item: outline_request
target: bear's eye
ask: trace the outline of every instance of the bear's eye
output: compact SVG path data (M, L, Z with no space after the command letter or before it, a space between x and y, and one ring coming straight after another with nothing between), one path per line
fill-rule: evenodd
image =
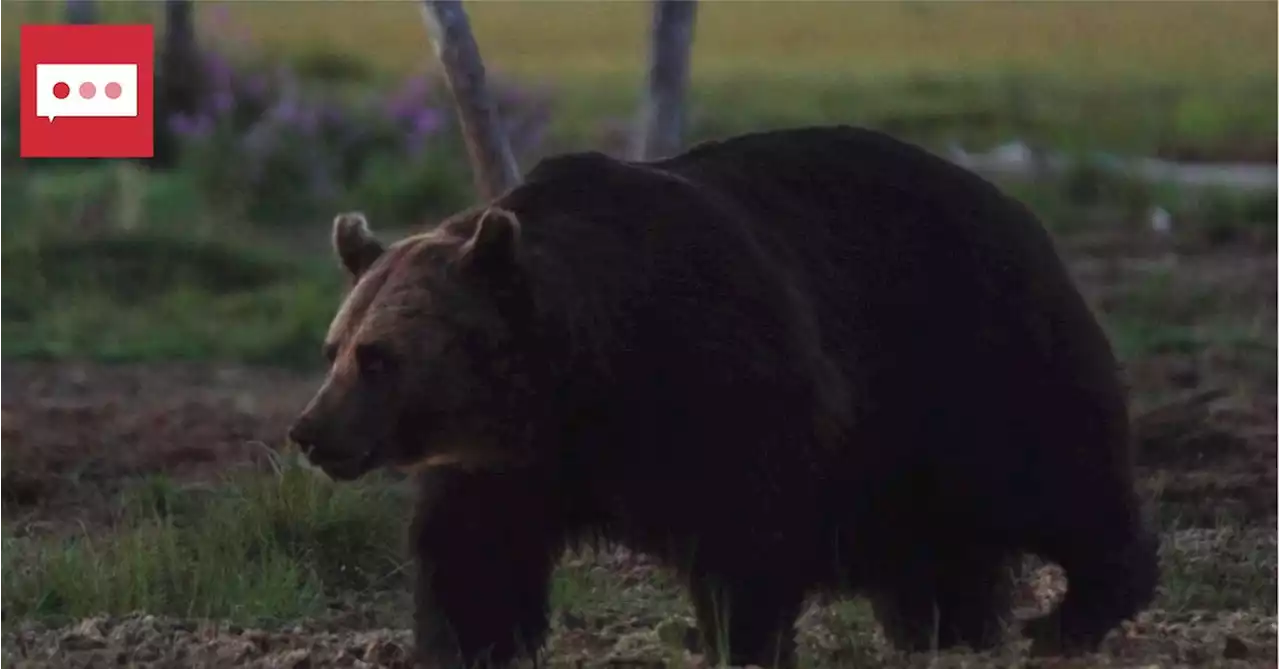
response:
M334 363L336 359L338 351L338 345L335 343L326 343L323 348L323 355L330 365Z
M392 353L386 346L376 343L362 343L355 348L355 355L358 368L361 375L372 377L376 377L387 373L394 368L394 358Z

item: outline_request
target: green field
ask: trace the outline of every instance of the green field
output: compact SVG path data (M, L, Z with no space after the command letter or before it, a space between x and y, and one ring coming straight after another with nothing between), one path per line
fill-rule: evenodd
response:
M1276 4L1263 2L844 2L788 0L777 2L705 2L698 12L692 74L694 116L712 132L737 132L756 127L822 121L862 122L932 136L957 117L988 117L965 135L993 142L1010 132L1047 136L1058 144L1083 144L1152 151L1249 151L1241 144L1275 137ZM466 5L484 58L493 74L548 85L557 89L557 129L576 145L582 143L582 123L633 114L645 67L647 4L625 0L588 1L480 0ZM327 67L342 67L378 76L433 70L435 66L415 2L370 0L345 2L200 2L200 14L208 40L236 40L250 35L271 56ZM14 33L20 21L56 15L58 4L6 0L5 56L15 53ZM107 12L113 20L137 20L157 15L156 4L109 2Z
M337 486L276 447L321 374L320 341L342 293L341 277L326 245L333 210L362 208L388 236L466 205L472 197L464 154L451 126L413 159L383 146L360 184L342 184L332 200L308 200L305 166L328 158L326 141L294 137L251 203L234 177L262 166L196 150L164 174L126 163L35 164L16 158L14 89L6 88L3 251L3 641L6 667L200 667L405 666L411 605L404 547L405 483L388 476ZM955 142L976 150L1019 138L1078 157L1091 150L1182 159L1276 162L1277 4L1260 2L778 2L703 2L695 35L690 140L789 124L848 122L872 125L937 150ZM1273 667L1276 654L1277 195L1143 183L1082 161L1062 175L1002 184L1043 216L1073 274L1112 338L1133 390L1142 492L1162 533L1162 584L1156 605L1077 667ZM521 154L522 165L566 148L619 149L643 83L648 4L628 1L466 2L494 84L551 104L546 137ZM381 96L436 69L414 1L198 2L200 36L256 75L286 64L328 101ZM699 667L688 602L667 573L641 557L608 549L567 554L554 584L550 666ZM904 657L888 649L862 602L815 605L798 624L804 667L1063 667L1063 663L1030 661L1017 643L992 655L950 653ZM5 83L12 87L20 23L56 19L64 3L1 0ZM1036 570L1018 596L1023 610L1061 594L1061 575L1048 567ZM101 2L105 21L155 18L159 3ZM217 141L233 145L245 138L227 130Z
M1022 70L1095 79L1113 77L1187 79L1271 77L1275 69L1277 8L1266 2L956 2L840 2L785 0L777 2L703 2L698 15L695 78L701 81L737 76L880 76L927 73L944 74ZM645 55L649 5L636 1L476 0L465 5L487 63L506 73L552 79L602 75L640 76ZM415 2L370 0L351 2L200 2L201 19L207 24L228 16L284 55L336 51L348 53L380 69L395 71L433 66ZM56 16L55 4L6 1L6 42L21 21ZM111 2L109 12L116 17L139 17L154 9L129 2Z

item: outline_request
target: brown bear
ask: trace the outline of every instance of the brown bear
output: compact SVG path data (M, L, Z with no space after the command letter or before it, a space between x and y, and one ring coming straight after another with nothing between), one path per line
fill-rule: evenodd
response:
M1156 585L1156 542L1143 524L1133 486L1126 400L1110 345L1034 215L988 182L928 152L873 131L841 126L769 131L703 144L671 159L633 163L590 152L545 159L514 190L384 249L358 214L336 219L333 244L353 284L326 337L329 377L289 433L334 478L351 479L382 465L416 469L422 494L412 537L418 560L416 641L427 665L498 663L537 654L547 632L549 578L562 549L578 540L603 538L658 557L686 579L711 661L778 667L794 664L793 623L808 593L867 594L890 639L903 648L991 647L1008 609L1004 564L1024 550L1061 564L1070 586L1059 608L1028 625L1037 653L1084 651L1150 602Z

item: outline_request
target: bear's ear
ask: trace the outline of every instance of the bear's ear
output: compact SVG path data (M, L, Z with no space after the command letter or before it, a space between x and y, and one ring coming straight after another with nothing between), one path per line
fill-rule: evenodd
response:
M466 269L485 268L494 269L508 265L515 261L520 241L521 227L519 220L512 211L496 207L491 207L480 214L474 234L462 246L459 252L458 265Z
M334 219L332 238L333 247L343 267L353 279L358 279L380 256L384 250L382 245L372 234L365 216L358 212L341 213Z

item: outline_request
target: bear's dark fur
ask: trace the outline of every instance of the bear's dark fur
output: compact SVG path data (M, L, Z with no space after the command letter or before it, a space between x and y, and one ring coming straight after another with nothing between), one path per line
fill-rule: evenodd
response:
M1086 650L1151 600L1156 580L1155 543L1141 522L1132 482L1126 401L1109 344L1033 214L984 180L914 146L865 129L830 127L765 132L704 144L669 160L633 164L590 152L544 160L515 189L490 204L460 213L433 230L383 248L358 215L338 218L334 245L355 282L328 335L331 375L291 432L320 467L346 479L383 464L420 469L422 497L413 535L420 566L416 640L427 663L503 661L538 650L547 630L549 576L564 546L599 535L662 558L686 579L713 660L770 666L793 663L792 624L809 592L866 593L893 642L903 647L991 646L1007 609L1003 564L1022 550L1062 564L1070 587L1059 609L1029 624L1038 652Z

